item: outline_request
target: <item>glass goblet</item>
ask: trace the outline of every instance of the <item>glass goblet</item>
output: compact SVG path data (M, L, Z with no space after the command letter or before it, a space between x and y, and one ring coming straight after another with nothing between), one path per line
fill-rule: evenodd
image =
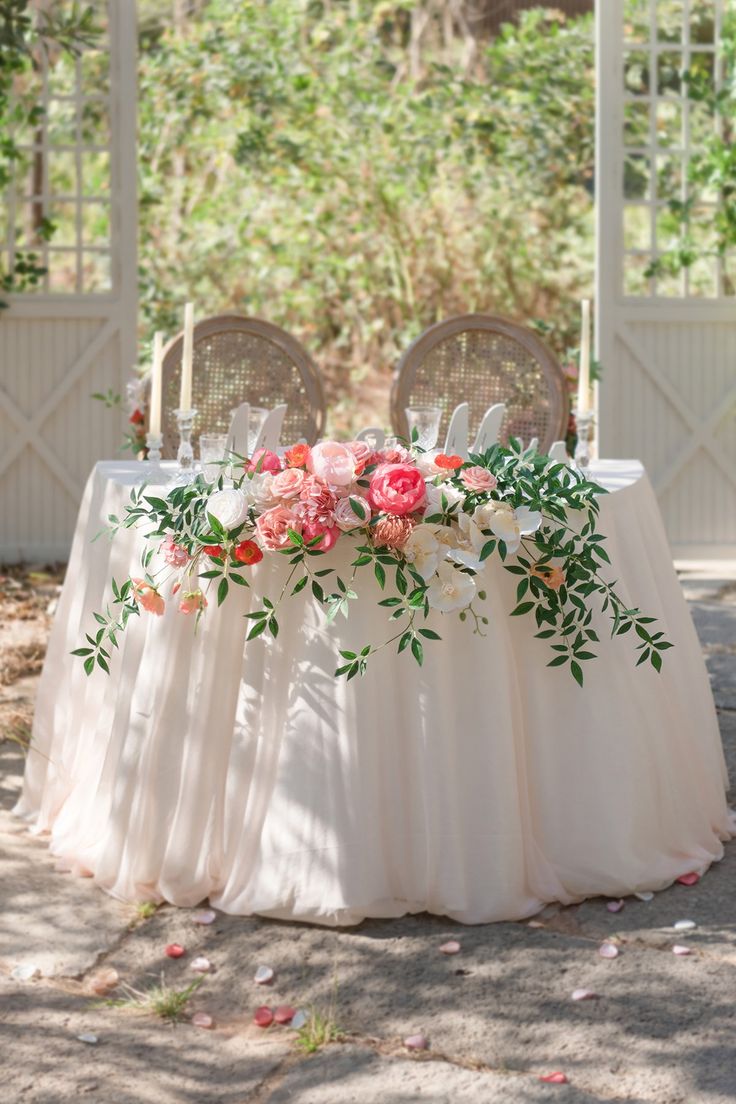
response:
M222 462L225 460L228 438L226 434L215 434L207 435L201 434L199 440L199 452L205 478L208 482L215 482L220 474L226 474L226 469Z
M410 441L411 445L415 446L425 451L433 449L437 443L442 415L441 408L433 406L416 406L405 409Z

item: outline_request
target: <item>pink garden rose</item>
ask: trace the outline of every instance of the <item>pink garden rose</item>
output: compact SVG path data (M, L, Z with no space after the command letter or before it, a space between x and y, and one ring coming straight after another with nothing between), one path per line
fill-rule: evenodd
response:
M205 596L201 589L188 592L184 594L179 604L179 611L185 614L197 613L204 610L208 604Z
M370 520L372 511L369 503L362 495L355 494L351 496L339 499L335 506L334 515L335 524L343 531L347 532L357 528L367 526ZM351 499L354 499L363 510L363 517L353 508Z
M494 490L497 485L497 479L490 471L480 466L473 466L463 469L460 473L460 478L465 487L472 492L481 492Z
M299 517L290 509L285 506L276 506L266 511L259 516L256 522L256 530L261 543L267 550L277 550L288 546L291 542L287 531L290 529L298 533L302 531L302 523Z
M354 456L349 446L333 441L328 440L320 442L311 448L310 454L307 462L308 469L311 473L329 484L336 486L344 486L353 482L356 472L356 465Z
M163 615L165 608L165 602L159 591L144 580L139 578L131 579L132 587L132 595L136 603L145 610L158 616Z
M333 524L336 496L327 484L319 477L312 475L306 477L302 485L300 493L300 502L297 511L303 519L317 522L324 526L329 527Z
M371 477L368 496L374 509L401 516L414 512L423 506L426 498L426 489L424 479L416 467L410 463L382 464Z
M329 551L335 544L341 532L337 526L325 526L316 521L306 521L303 526L302 531L302 535L307 542L318 536L322 538L318 543L311 547L321 551Z
M398 444L396 445L384 447L375 454L375 462L393 464L404 463L408 461L410 457L410 452L403 446Z
M289 467L274 475L269 489L273 497L283 499L294 499L299 497L306 476L303 468Z
M276 473L282 470L282 463L276 452L262 448L255 451L253 455L245 464L246 471L251 472L265 472Z
M365 441L355 441L347 442L347 446L353 454L355 465L355 478L359 477L368 465L373 455L373 449Z
M186 566L190 558L188 553L185 548L175 543L172 537L168 537L162 542L161 549L164 560L169 565L176 568Z

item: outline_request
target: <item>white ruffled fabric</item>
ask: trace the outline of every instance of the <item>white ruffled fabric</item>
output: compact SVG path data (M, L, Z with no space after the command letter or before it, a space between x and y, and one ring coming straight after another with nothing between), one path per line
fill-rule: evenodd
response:
M483 639L454 616L436 619L443 641L426 645L424 667L388 648L372 660L364 679L334 680L337 651L386 639L388 624L376 585L364 572L359 602L329 630L305 593L285 604L278 640L260 638L244 647L251 591L242 590L208 613L195 636L193 621L170 608L161 619L144 614L132 622L112 660L111 675L84 676L81 661L69 654L95 626L91 614L109 599L109 578L137 574L142 538L132 531L90 543L111 512L120 515L139 466L99 463L88 482L38 695L33 744L17 812L50 838L51 850L116 897L129 901L162 900L188 907L205 899L226 912L341 924L426 910L469 924L531 916L548 902L662 889L679 876L720 858L730 827L724 762L709 684L695 632L674 571L653 492L639 464L612 462L598 466L596 477L617 490L602 501L601 525L624 599L658 617L675 647L667 652L661 676L647 666L636 670L633 633L611 642L601 617L599 659L586 664L584 691L565 672L545 667L551 654L527 618L509 618L517 580L494 562L484 576L490 625ZM252 572L257 595L279 590L286 566L282 557L268 557ZM344 537L322 565L350 563L353 541Z

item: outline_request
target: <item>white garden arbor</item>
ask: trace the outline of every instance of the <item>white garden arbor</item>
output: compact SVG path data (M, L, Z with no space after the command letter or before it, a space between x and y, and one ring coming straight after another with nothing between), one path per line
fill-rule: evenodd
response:
M605 372L600 390L601 455L642 458L656 487L673 547L680 554L720 555L736 538L736 300L728 292L722 260L703 257L689 270L662 278L645 274L662 250L662 213L674 186L687 198L687 161L704 120L692 118L685 87L662 81L662 72L687 69L696 55L711 64L715 81L720 75L719 36L729 0L598 0L596 20L598 85L597 224L598 237L596 299L598 353ZM121 392L136 357L135 0L98 0L110 26L96 58L84 57L61 77L53 70L42 74L44 118L30 140L35 172L8 197L8 214L0 248L12 262L19 226L35 211L66 210L68 234L40 246L48 274L38 291L9 297L9 308L0 315L0 561L65 559L86 475L97 459L115 457L122 436L121 415L91 398L93 392ZM639 183L631 195L627 183L633 172ZM661 17L666 8L669 23L663 34ZM694 25L712 30L692 35Z

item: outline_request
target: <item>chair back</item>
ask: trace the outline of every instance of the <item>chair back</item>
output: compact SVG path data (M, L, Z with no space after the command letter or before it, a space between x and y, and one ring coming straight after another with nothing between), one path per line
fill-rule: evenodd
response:
M437 405L444 411L438 440L443 441L453 412L459 403L468 403L470 437L477 432L486 413L493 405L503 403L507 410L500 438L503 443L511 436L526 440L538 436L542 452L565 434L569 416L566 380L556 358L533 331L500 317L477 314L469 314L448 319L432 326L416 339L400 360L394 375L391 399L391 414L394 431L401 436L408 436L405 408L414 405Z
M325 418L325 400L319 372L306 351L291 335L273 324L258 319L234 315L221 315L200 321L194 326L192 402L198 414L195 424L195 440L202 433L228 433L234 410L244 402L270 409L285 403L287 408L283 423L283 439L289 443L302 439L314 444L322 432ZM178 446L178 431L174 412L179 403L183 334L179 333L165 348L162 369L163 382L162 453L165 458L175 458Z

